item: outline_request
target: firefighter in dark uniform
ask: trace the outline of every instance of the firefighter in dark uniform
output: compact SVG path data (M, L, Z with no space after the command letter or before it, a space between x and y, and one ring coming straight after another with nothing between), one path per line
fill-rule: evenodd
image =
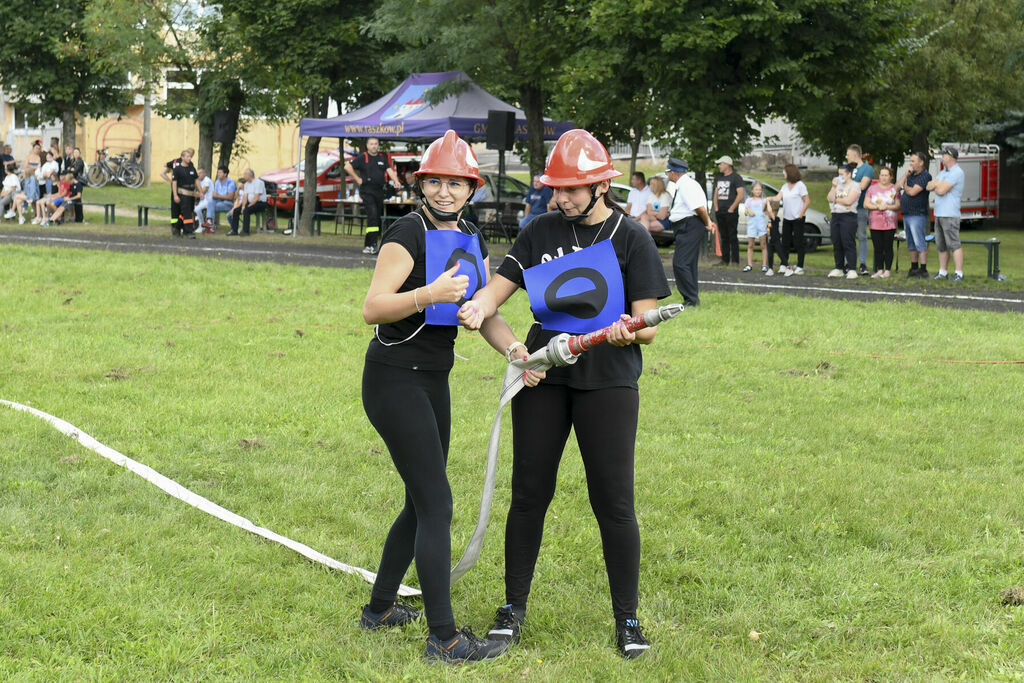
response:
M401 188L401 183L394 169L390 164L387 155L379 152L379 139L370 137L367 141L366 152L359 154L352 160L345 163L345 169L348 175L353 177L358 186L366 215L366 228L363 254L376 254L385 197L385 189L389 176L395 189Z
M170 211L171 215L170 221L172 230L172 234L177 234L180 229L178 215L179 217L180 209L176 200L172 188L171 197L171 207ZM164 168L161 172L161 178L170 185L173 181L172 175L174 170L181 162L182 157L181 156L166 163ZM194 156L194 149L190 148L187 151Z
M546 512L555 492L558 469L568 435L574 431L585 469L590 503L599 525L616 626L616 641L623 658L641 657L650 647L638 619L640 555L640 535L634 508L634 461L639 404L638 381L643 366L640 345L653 343L657 327L630 333L621 321L657 308L657 300L670 294L661 258L646 229L624 214L609 194L611 180L619 176L605 147L586 130L576 129L562 134L552 151L540 182L552 188L557 210L539 215L523 228L491 280L460 309L459 319L469 329L478 329L517 289L526 288L535 320L524 343L530 353L542 348L560 332L575 334L611 324L606 345L596 346L571 366L551 369L537 387L518 393L512 401L513 451L510 504L505 535L505 604L498 610L488 638L517 643L526 615L526 606L540 550ZM568 296L561 296L558 283L589 279L595 287L565 286Z
M187 235L191 238L195 238L195 206L197 195L198 172L191 162L192 155L190 150L184 150L181 155L180 162L172 171L172 202L178 206L177 224L172 223L172 235L177 236Z

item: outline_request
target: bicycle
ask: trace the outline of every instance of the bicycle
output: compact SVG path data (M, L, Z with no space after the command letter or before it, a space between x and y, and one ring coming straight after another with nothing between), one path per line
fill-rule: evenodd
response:
M145 183L145 175L141 167L136 160L138 152L130 154L126 152L115 156L108 156L108 148L97 151L97 161L88 169L87 180L89 185L96 188L102 187L112 180L128 188L139 188Z

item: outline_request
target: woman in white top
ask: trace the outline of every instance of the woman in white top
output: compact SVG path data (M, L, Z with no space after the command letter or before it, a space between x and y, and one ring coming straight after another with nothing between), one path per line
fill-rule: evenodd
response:
M804 229L805 223L804 217L810 203L809 195L797 165L789 164L783 169L787 182L780 192L769 200L782 202L782 231L781 240L772 241L780 255L779 273L787 277L794 274L803 274L805 251ZM797 266L791 270L788 263L790 250L795 247L797 254ZM773 254L769 261L769 269L772 265Z
M670 223L668 217L672 202L672 197L667 192L664 180L658 176L653 176L650 180L650 198L645 211L639 216L638 221L652 234L661 232L669 228Z

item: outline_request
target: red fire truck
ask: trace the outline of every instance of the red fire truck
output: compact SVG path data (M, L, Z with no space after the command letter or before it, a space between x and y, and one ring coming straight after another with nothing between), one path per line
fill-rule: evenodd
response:
M940 148L953 147L959 151L958 163L964 174L964 188L961 200L961 215L963 223L976 225L985 219L998 218L999 204L999 146L994 144L976 143L946 142ZM929 171L934 178L940 170L940 153L935 153L929 165ZM910 164L906 160L897 172L897 177L901 177ZM934 204L934 193L930 200Z

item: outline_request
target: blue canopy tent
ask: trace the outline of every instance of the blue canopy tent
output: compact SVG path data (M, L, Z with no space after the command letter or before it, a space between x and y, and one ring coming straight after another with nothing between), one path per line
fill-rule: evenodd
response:
M527 126L525 112L504 102L481 88L462 71L417 74L413 74L387 94L370 104L346 114L326 119L303 118L300 123L300 136L351 138L375 137L385 139L416 140L431 140L441 136L449 129L455 130L462 138L479 140L486 138L488 111L512 111L516 113L515 136L519 141L527 138ZM466 82L465 88L432 107L425 96L431 89L451 80ZM544 118L544 139L553 140L574 126L568 122L554 122L549 118Z
M515 111L514 135L518 141L528 138L525 112L492 95L472 81L464 71L454 71L413 74L390 92L370 104L343 115L326 119L304 118L300 120L299 141L299 162L297 169L301 168L302 137L369 138L414 141L428 141L443 136L448 129L455 130L463 139L476 140L487 139L488 111ZM431 106L425 97L431 89L451 80L466 82L462 90ZM544 140L554 140L575 126L570 122L556 122L544 117ZM299 182L296 178L295 225L299 224Z

